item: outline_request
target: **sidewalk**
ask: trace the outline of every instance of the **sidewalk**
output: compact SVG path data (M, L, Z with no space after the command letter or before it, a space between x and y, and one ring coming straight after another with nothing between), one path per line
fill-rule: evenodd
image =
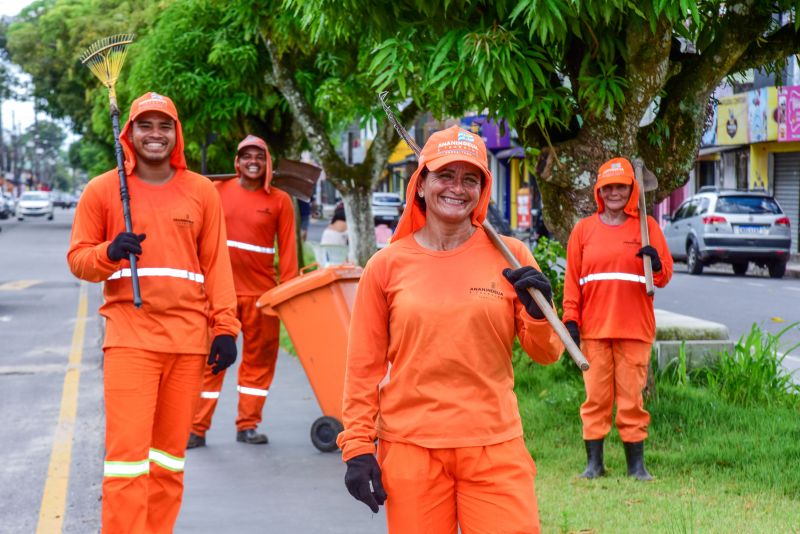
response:
M259 428L268 434L270 443L266 445L247 445L235 441L235 424L237 397L235 368L228 371L212 427L207 436L207 447L187 451L184 502L175 530L175 534L195 534L229 532L240 534L321 534L326 533L349 534L372 534L386 531L384 510L374 516L366 506L351 497L344 486L345 467L339 453L320 453L311 443L309 436L311 425L321 412L301 365L296 358L281 350L274 382L264 409L264 421Z

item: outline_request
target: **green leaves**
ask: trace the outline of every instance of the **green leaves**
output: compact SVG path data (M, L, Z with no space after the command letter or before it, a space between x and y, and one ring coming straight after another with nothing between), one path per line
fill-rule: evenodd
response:
M628 85L627 81L622 77L616 75L617 65L598 64L596 73L592 75L587 74L579 77L580 87L578 94L578 98L584 108L588 113L597 117L603 116L607 112L613 114L617 108L622 107L625 101L624 90Z

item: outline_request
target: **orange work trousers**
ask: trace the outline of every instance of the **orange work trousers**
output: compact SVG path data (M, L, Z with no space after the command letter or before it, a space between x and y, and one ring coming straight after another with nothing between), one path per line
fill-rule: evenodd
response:
M532 534L540 532L538 510L534 484L536 467L521 437L495 445L442 449L428 449L411 444L379 440L378 459L382 472L382 482L387 494L386 509L389 534L457 534L459 527L462 534Z
M239 393L238 414L236 421L237 430L255 429L262 420L262 412L275 372L279 347L280 323L278 318L264 315L256 307L257 297L238 296L237 301L237 317L242 324L243 344L242 356L238 371L238 384L237 389ZM203 385L192 426L192 433L201 436L205 435L211 424L225 376L225 370L214 376L210 366L205 367Z
M646 385L648 363L651 356L651 344L639 340L617 339L583 339L582 350L590 364L590 369L583 374L587 399L582 405L580 410L583 426L583 439L588 440L602 439L610 432L614 405L616 401L617 409L615 422L621 438L625 442L638 442L647 438L647 431L651 415L644 409L642 392Z
M104 357L104 389L106 416L105 462L102 489L102 532L108 534L168 534L172 532L182 502L184 458L195 402L201 386L205 355L169 354L129 348L107 348Z

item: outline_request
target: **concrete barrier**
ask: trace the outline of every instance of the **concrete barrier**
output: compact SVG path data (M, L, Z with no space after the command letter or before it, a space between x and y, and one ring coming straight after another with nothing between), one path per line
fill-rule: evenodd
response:
M687 365L689 369L708 366L717 361L720 353L726 350L732 352L733 344L727 327L722 324L694 317L656 309L655 313L656 325L656 340L654 346L658 366L662 369L667 366L670 362L678 359L682 347L685 352Z

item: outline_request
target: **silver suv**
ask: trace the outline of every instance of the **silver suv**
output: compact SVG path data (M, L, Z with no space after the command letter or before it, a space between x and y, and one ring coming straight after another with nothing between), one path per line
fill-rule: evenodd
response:
M750 261L767 267L771 278L783 278L790 255L791 238L790 221L774 198L763 192L727 190L720 190L710 187L702 187L700 192L685 201L668 220L664 233L671 253L675 261L685 261L690 274L701 274L704 266L716 263L730 263L736 275L745 275Z

